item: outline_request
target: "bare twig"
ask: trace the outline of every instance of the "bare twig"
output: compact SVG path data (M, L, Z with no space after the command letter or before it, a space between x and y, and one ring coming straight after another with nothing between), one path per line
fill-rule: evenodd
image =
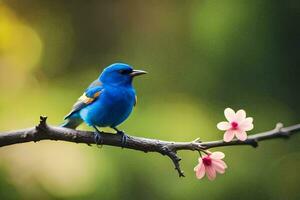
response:
M259 140L260 141L277 138L287 138L293 134L300 131L300 124L292 125L294 126L285 127L279 122L273 130L268 131L251 135L244 141L234 140L230 142L225 142L222 140L203 142L198 139L188 142L183 142L163 141L161 140L144 138L140 137L128 136L125 146L122 143L122 138L119 134L102 133L103 141L102 145L107 145L131 149L146 152L157 152L168 157L172 160L177 171L180 177L184 177L184 173L181 169L179 163L181 159L177 154L177 151L183 150L200 151L216 147L239 145L250 145L257 148ZM46 121L47 117L40 116L40 124L35 127L21 130L16 130L3 133L0 133L0 147L21 143L32 142L32 141L36 142L42 140L56 140L67 141L76 143L95 144L94 137L94 132L88 131L75 130L71 129L47 125Z

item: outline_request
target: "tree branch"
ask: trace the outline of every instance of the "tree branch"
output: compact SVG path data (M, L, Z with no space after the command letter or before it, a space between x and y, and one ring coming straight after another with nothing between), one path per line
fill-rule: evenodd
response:
M205 150L216 147L239 145L249 145L257 148L259 140L260 141L277 138L287 138L293 134L300 131L300 124L292 125L294 126L285 127L279 122L273 130L272 130L248 136L247 140L244 141L234 140L230 142L225 142L222 140L203 142L201 142L199 138L190 142L183 142L163 141L161 140L144 138L140 137L128 136L127 140L125 145L122 145L122 138L119 134L102 133L103 142L102 145L108 145L146 152L156 152L169 157L172 161L180 177L184 177L184 173L181 169L179 163L181 159L177 154L177 151L184 150L198 151ZM21 130L16 130L3 133L0 133L0 147L21 143L32 142L32 141L36 142L42 140L58 140L72 142L76 143L95 144L94 137L94 132L88 131L75 130L71 129L47 125L46 121L47 117L40 116L40 124L35 127Z

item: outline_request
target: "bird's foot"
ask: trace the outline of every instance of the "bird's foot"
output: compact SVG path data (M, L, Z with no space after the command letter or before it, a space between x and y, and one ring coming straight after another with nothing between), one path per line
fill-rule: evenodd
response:
M93 128L95 129L94 136L94 140L97 146L98 145L102 145L103 141L103 140L102 136L101 131L100 131L95 127Z
M97 145L101 145L103 143L103 139L101 133L96 131L95 130L94 136L94 140Z
M125 147L127 140L128 137L124 132L117 129L114 129L118 132L116 133L122 137L122 141L121 139L122 147L121 145L122 148Z

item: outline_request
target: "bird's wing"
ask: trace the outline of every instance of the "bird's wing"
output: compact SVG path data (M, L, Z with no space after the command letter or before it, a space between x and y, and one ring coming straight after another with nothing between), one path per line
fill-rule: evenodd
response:
M87 90L94 87L101 86L102 86L102 84L97 78L96 80L92 82L89 86Z
M69 118L71 115L85 107L95 101L100 95L103 90L103 87L101 86L101 82L97 81L99 82L94 81L83 94L83 95L79 97L79 98L75 103L73 106L71 111L65 117L65 119Z

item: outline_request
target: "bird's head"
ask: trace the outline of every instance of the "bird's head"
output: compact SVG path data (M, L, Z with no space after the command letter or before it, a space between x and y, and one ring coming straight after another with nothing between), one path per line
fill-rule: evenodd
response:
M144 74L148 73L147 72L140 70L134 70L130 65L122 63L115 63L105 68L101 74L99 78L99 79L103 84L118 85L127 85L132 83L133 77Z

